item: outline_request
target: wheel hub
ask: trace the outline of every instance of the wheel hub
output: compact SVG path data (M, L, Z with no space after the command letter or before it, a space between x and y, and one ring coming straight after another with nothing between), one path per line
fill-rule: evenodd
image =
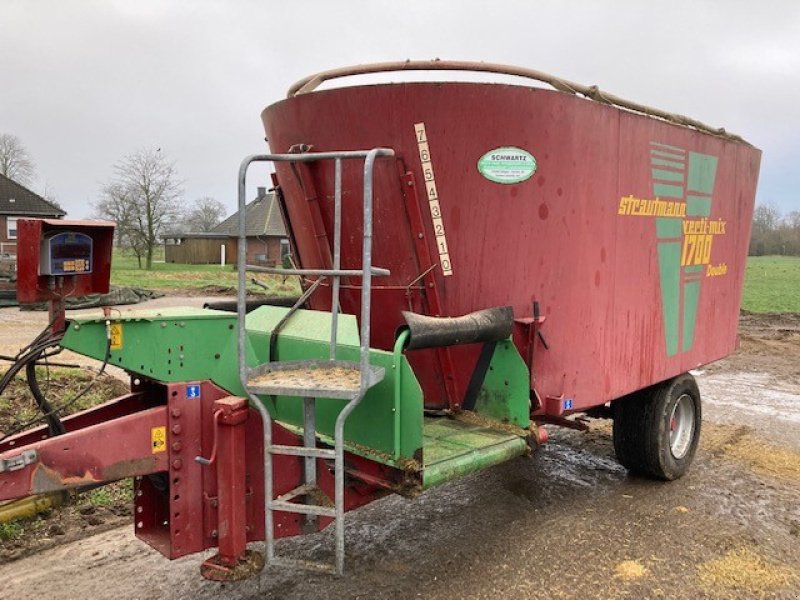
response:
M670 449L673 456L677 459L682 459L687 455L694 435L695 423L695 409L693 400L689 394L684 394L678 398L673 408L670 420Z

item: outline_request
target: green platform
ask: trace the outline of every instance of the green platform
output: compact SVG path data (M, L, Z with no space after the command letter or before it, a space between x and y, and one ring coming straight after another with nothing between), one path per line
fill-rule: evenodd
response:
M470 423L446 417L431 418L425 417L423 429L423 488L429 488L464 475L504 462L510 459L527 453L528 447L525 439L511 432Z

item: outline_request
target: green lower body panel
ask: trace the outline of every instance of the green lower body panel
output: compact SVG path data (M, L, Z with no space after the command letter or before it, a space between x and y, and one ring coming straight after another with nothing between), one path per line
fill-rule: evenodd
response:
M423 432L423 454L424 460L423 485L426 489L488 467L501 463L528 452L528 445L526 439L511 432L487 427L446 417L434 418L425 417Z

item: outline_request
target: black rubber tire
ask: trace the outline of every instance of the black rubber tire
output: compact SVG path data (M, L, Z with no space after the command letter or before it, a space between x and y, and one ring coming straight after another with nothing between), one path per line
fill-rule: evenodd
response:
M670 481L683 476L693 460L700 437L702 416L700 394L694 378L690 373L686 373L679 376L614 401L613 439L616 456L620 463L632 473ZM670 444L670 421L675 405L684 393L693 400L695 420L691 441L687 453L678 459L673 455Z

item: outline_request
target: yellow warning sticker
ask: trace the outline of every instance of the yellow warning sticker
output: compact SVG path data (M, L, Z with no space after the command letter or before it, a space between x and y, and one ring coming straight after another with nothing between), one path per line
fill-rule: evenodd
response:
M153 454L166 451L166 426L161 426L151 428L151 450Z
M122 349L123 345L123 328L122 323L112 323L110 326L111 340L110 350L117 350Z

